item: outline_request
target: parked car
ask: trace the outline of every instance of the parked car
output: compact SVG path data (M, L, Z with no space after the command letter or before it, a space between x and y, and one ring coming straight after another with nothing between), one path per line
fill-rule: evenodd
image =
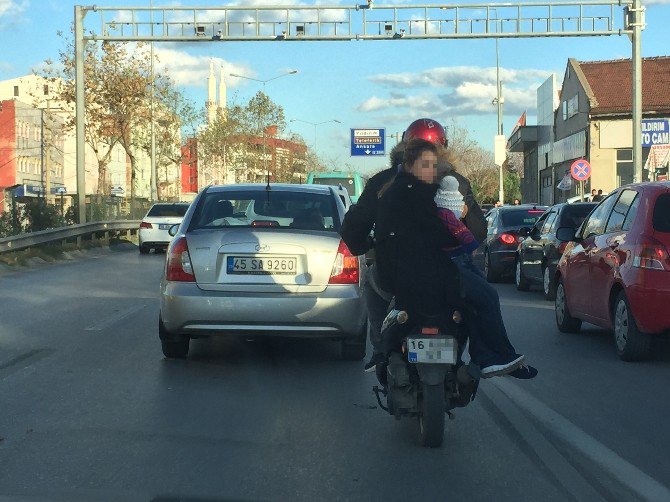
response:
M526 205L519 205L501 206L492 208L487 215L487 238L480 248L484 254L484 272L488 282L498 282L502 277L513 275L518 245L524 237L518 235L519 228L532 226L547 208L546 206Z
M576 231L583 221L597 204L588 202L571 204L563 203L554 205L541 216L532 228L524 227L519 230L519 235L526 238L519 244L516 261L515 280L517 289L527 291L532 284L539 284L543 286L544 297L548 300L553 300L555 292L553 281L558 263L568 242L559 241L556 236L556 229L568 227Z
M367 177L355 172L349 172L334 171L330 172L311 172L307 174L306 184L315 184L335 186L341 186L348 191L353 203L357 202L368 180Z
M150 209L140 224L138 233L139 247L140 254L147 254L151 250L166 249L172 238L169 234L169 230L172 226L181 222L189 206L189 203L156 203Z
M188 355L190 338L225 334L247 336L312 337L341 340L342 358L360 360L366 355L367 315L362 294L364 258L353 256L338 234L345 212L345 207L336 187L313 185L256 184L207 187L196 197L181 226L170 231L176 234L168 250L165 272L161 282L159 332L164 355L169 358L182 358Z
M558 239L569 242L561 259L554 279L556 284L556 320L560 332L579 332L583 320L614 332L615 349L621 359L628 361L646 358L651 354L653 337L670 329L670 262L668 251L670 247L670 182L653 182L629 185L615 190L594 209L576 233L570 227L557 229Z

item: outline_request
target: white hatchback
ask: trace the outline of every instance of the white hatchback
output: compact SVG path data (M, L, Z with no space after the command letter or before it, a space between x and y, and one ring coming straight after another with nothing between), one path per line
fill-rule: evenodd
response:
M151 249L166 249L172 239L168 231L173 225L181 223L189 205L188 203L156 203L150 209L142 221L139 228L139 253L144 254L149 253Z

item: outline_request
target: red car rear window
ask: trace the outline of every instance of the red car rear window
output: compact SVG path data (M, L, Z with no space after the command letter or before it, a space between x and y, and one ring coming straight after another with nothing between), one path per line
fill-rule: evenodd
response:
M659 196L656 201L653 214L653 229L660 232L670 232L670 194L665 193Z

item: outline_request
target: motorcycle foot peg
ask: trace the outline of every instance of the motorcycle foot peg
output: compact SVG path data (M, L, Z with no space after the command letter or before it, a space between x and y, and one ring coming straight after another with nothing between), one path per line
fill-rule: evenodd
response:
M446 415L447 414L449 419L451 420L455 420L456 417L455 416L451 411L446 411Z

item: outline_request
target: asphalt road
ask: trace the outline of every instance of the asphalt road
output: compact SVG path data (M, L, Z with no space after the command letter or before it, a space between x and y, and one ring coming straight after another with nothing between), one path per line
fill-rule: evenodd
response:
M191 356L184 362L163 359L157 334L158 284L165 255L141 256L127 244L109 251L89 252L72 261L0 275L0 500L172 500L195 501L253 500L530 500L554 501L577 500L670 500L670 398L670 351L663 346L654 362L624 363L616 358L611 335L592 327L579 335L562 335L555 329L553 306L536 293L520 293L510 284L497 285L511 339L541 372L534 381L520 382L507 377L483 381L476 400L447 423L444 448L431 450L417 446L416 425L412 420L396 421L377 408L371 389L373 376L362 371L362 363L339 361L335 342L280 340L248 342L243 340L200 340L193 342Z

